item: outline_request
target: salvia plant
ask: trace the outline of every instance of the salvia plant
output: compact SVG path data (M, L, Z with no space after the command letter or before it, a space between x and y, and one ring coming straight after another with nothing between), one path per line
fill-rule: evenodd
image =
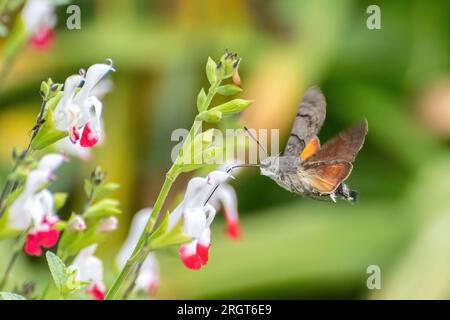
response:
M198 172L211 168L211 160L224 153L224 146L214 143L213 129L203 130L202 124L208 123L208 127L224 127L224 119L242 112L250 105L252 101L232 97L242 92L241 81L238 70L241 60L236 54L227 51L216 61L208 57L206 65L206 76L210 87L201 89L197 96L197 113L190 130L166 175L153 207L143 209L134 215L128 236L116 256L117 273L113 282L105 283L103 263L95 251L117 228L121 211L119 202L113 197L120 184L108 181L106 173L99 167L95 168L80 189L84 189L84 201L81 207L72 208L69 218L62 220L61 210L68 211L66 201L70 194L53 191L52 183L58 176L57 170L73 156L89 159L89 149L103 142L104 129L102 96L111 88L108 75L115 71L112 60L108 59L70 76L61 84L47 78L40 86L41 106L27 146L24 150L14 149L12 153L12 169L5 181L0 196L0 240L9 239L14 242L10 258L0 279L0 299L70 299L91 297L98 300L127 298L134 292L155 293L160 283L157 252L177 246L181 264L190 269L199 269L207 264L211 241L211 225L218 210L224 208L228 236L235 239L240 237L240 229L235 191L227 182L232 177L229 172L218 168L201 177L191 177L179 202L167 204L166 199L175 180L183 173ZM22 254L33 256L45 256L48 266L48 280L46 286L35 290L31 277L19 284L13 277L17 259ZM35 23L33 31L21 34L29 41L37 31L46 28L48 37L52 7L47 7L43 20ZM224 96L226 102L218 104L214 103L216 95ZM22 12L22 23L26 23L26 10L26 6ZM174 208L163 212L163 207Z

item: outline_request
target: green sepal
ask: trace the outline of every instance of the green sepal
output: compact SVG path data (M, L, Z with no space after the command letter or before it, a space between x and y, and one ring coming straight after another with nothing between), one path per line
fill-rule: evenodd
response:
M217 92L222 95L227 96L234 95L242 92L244 90L241 88L233 84L228 84L226 85L225 85L218 87Z
M118 200L106 198L107 199L103 199L87 208L86 212L84 213L83 217L87 219L92 218L101 218L105 217L118 215L121 214L121 210L118 208L119 204L120 204Z
M68 131L61 131L57 129L54 125L53 120L53 111L50 109L48 109L46 118L44 123L40 129L38 133L31 143L31 148L34 150L41 150L64 138L68 136Z
M153 250L180 244L188 242L192 240L192 237L187 235L183 232L183 223L181 218L179 223L174 226L171 230L168 230L169 213L167 212L163 220L158 228L149 239L149 247Z

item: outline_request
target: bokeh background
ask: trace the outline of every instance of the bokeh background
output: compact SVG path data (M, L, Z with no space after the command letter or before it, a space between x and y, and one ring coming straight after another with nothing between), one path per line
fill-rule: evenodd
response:
M141 208L152 206L170 163L170 151L176 143L169 140L172 129L189 127L195 114L196 93L208 83L203 71L207 56L218 58L226 48L237 51L243 59L240 69L245 97L256 101L241 118L244 123L253 128L280 128L284 139L288 132L301 97L308 86L319 84L328 101L327 119L320 135L322 141L362 118L368 118L369 133L348 183L362 194L357 204L319 202L288 193L253 169L244 170L233 183L238 194L244 238L238 243L225 238L223 218L219 216L213 226L213 244L208 265L199 271L187 270L177 258L176 250L160 253L161 285L156 298L403 298L450 298L450 22L450 3L446 1L254 1L246 1L86 0L72 2L81 6L82 30L67 31L65 7L60 7L56 41L50 50L39 53L27 47L17 58L0 90L0 182L10 169L11 148L25 146L40 106L39 83L48 77L60 82L83 67L112 58L118 71L112 75L114 87L104 100L106 140L87 163L74 159L57 172L59 179L52 189L71 192L71 199L64 211L80 210L83 199L83 180L98 163L108 172L108 179L122 184L118 196L124 213L120 216L121 228L99 249L108 269L108 282L114 278L113 258L126 235L132 215ZM40 286L48 280L45 259L22 257L14 275L19 280L33 280ZM381 6L381 31L366 28L367 8L371 3ZM367 290L368 265L379 265L382 273L382 290ZM0 271L9 258L11 243L0 242ZM189 176L182 176L171 193L172 200L184 188Z

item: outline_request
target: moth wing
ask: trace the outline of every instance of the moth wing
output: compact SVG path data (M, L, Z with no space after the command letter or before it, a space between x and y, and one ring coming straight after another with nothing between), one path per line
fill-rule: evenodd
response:
M300 155L301 160L304 161L311 156L317 152L320 148L320 141L318 137L316 136L310 140L303 150Z
M308 89L303 97L297 112L295 120L283 154L285 156L299 156L309 141L317 135L325 119L326 111L326 103L325 98L320 88L315 86Z
M307 164L303 166L304 181L316 191L320 193L327 194L333 193L341 183L347 179L351 172L353 167L351 163L346 161L341 161L323 162L321 161Z
M352 127L341 132L339 134L328 141L315 153L308 158L307 162L325 161L342 160L349 162L353 162L355 160L356 156L362 147L368 130L368 126L367 119L358 123Z

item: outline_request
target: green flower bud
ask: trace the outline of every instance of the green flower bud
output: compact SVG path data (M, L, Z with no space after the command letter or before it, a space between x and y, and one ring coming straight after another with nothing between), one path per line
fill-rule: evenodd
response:
M215 110L212 110L208 111L204 111L200 113L197 117L198 120L201 120L206 122L213 123L219 122L222 118L222 112Z
M215 107L208 111L208 112L219 111L225 116L225 115L229 115L241 112L245 110L253 101L249 100L239 99L235 99Z

